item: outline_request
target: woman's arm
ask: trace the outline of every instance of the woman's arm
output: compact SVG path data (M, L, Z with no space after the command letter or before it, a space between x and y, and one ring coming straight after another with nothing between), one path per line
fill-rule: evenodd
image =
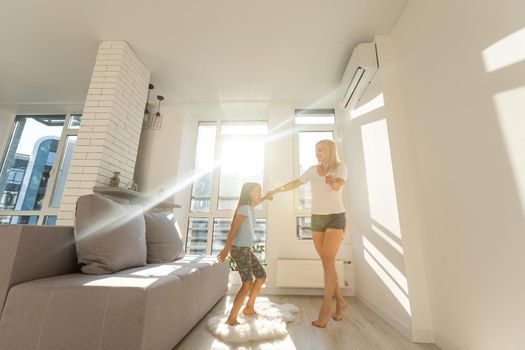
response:
M229 253L230 250L234 239L238 229L241 224L246 220L246 216L242 215L236 215L233 220L231 227L228 233L227 239L225 243L225 245L222 251L218 254L217 259L219 262L223 262L226 258Z
M284 192L288 191L293 190L302 185L303 183L298 179L297 179L288 183L283 186L277 188L268 192L272 195L279 192Z

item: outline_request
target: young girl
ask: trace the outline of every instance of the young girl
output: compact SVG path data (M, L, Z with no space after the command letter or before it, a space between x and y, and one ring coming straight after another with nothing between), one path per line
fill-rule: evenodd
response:
M245 183L242 188L239 200L227 238L224 248L217 257L218 262L223 262L230 253L236 264L242 280L242 286L236 296L229 316L225 323L232 326L239 324L237 320L237 315L246 297L249 291L249 299L242 313L247 316L256 316L254 308L255 299L262 285L266 279L266 272L256 257L251 250L255 233L255 216L254 207L266 199L272 199L271 196L261 196L261 186L256 183ZM255 275L255 282L252 281Z

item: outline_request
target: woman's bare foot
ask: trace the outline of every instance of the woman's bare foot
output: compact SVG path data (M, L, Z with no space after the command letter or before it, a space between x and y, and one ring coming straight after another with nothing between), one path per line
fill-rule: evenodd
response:
M347 307L347 303L343 298L341 302L338 301L336 304L336 310L332 317L335 321L341 321L343 318L343 312L346 308Z
M332 315L331 305L326 306L324 304L321 308L318 319L312 322L312 326L313 325L320 328L325 328L330 318L331 313Z
M253 316L257 316L257 314L254 309L253 307L245 307L242 312L243 312L244 315L248 317Z
M235 326L240 324L239 323L236 319L232 320L228 319L224 322L227 324L231 326Z

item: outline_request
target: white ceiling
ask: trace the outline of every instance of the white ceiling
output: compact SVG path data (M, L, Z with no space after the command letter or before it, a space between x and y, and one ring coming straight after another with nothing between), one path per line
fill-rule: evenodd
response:
M353 47L358 43L372 40L374 35L389 33L407 0L148 0L75 0L0 0L0 106L34 103L84 103L99 40L127 40L151 71L151 81L157 88L153 94L163 93L167 103L194 103L224 101L316 101L336 89Z

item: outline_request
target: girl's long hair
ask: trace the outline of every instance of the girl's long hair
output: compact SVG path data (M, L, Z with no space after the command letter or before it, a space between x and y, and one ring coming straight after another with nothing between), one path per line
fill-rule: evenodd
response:
M336 145L334 141L326 139L327 140L322 140L317 143L316 146L320 144L323 144L327 146L328 154L328 159L321 163L322 167L328 171L326 172L330 172L335 171L340 161L338 157L337 152Z
M241 190L241 192L238 204L234 213L234 217L236 216L238 208L243 205L251 205L251 198L250 194L253 190L255 188L260 185L256 183L249 182L244 184Z

